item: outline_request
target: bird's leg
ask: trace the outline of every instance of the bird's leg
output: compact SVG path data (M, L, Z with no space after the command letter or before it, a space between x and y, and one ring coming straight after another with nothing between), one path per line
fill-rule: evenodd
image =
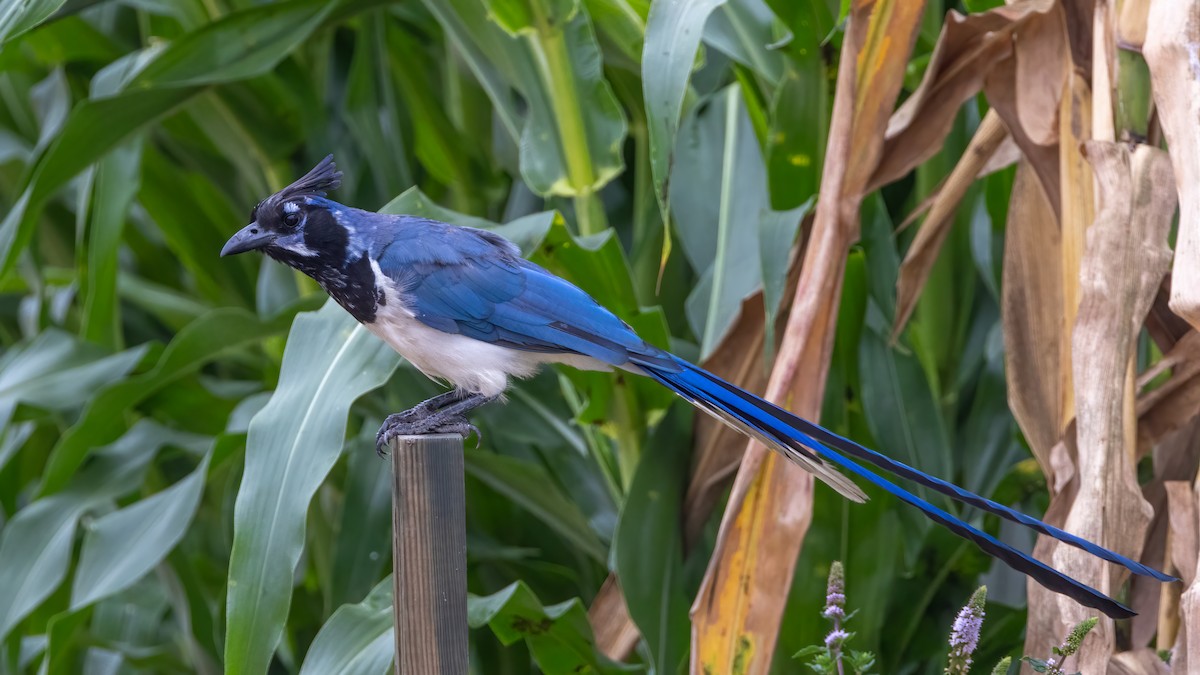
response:
M402 422L414 420L428 415L446 406L460 401L469 396L468 392L456 388L450 391L432 397L407 410L397 413L388 416L384 426L389 422Z
M467 420L465 414L500 397L481 394L461 392L456 390L433 398L407 411L391 415L384 422L377 435L377 452L382 456L391 440L399 436L432 434L439 433L457 433L465 438L474 432L479 437L479 430Z

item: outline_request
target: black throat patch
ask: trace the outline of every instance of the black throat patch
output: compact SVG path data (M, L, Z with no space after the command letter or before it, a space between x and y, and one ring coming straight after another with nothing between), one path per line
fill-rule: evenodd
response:
M376 284L376 276L366 252L356 253L349 250L347 233L328 211L321 209L311 211L306 218L304 233L305 245L318 255L304 257L285 248L267 247L265 253L276 260L301 271L318 282L324 290L360 323L374 323L379 305L386 304L386 298Z

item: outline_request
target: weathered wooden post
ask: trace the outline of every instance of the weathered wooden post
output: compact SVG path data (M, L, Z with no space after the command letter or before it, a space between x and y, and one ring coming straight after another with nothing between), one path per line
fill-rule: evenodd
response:
M393 474L393 556L395 667L396 675L466 675L468 671L467 585L463 439L457 435L400 436L391 443Z

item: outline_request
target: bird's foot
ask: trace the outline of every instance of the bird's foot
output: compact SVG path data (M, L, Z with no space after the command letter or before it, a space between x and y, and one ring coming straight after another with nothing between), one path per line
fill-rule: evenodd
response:
M382 457L386 456L387 448L393 439L403 436L415 436L437 434L459 434L465 439L474 433L479 440L483 434L461 414L443 414L436 412L422 416L412 415L412 410L388 416L377 434L376 452Z
M437 434L459 434L465 439L474 433L477 437L477 446L482 437L481 431L467 420L465 414L471 410L496 398L473 394L455 399L448 399L454 402L437 406L440 401L432 399L410 409L387 417L377 433L376 452L382 457L386 455L386 448L396 437Z

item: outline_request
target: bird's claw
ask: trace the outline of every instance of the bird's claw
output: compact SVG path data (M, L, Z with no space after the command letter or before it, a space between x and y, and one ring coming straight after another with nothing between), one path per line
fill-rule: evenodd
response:
M473 433L476 437L476 449L483 438L478 428L461 415L442 415L436 414L421 416L411 410L389 416L377 432L376 451L381 458L387 456L387 448L393 439L402 436L413 436L437 434L458 434L466 439Z

